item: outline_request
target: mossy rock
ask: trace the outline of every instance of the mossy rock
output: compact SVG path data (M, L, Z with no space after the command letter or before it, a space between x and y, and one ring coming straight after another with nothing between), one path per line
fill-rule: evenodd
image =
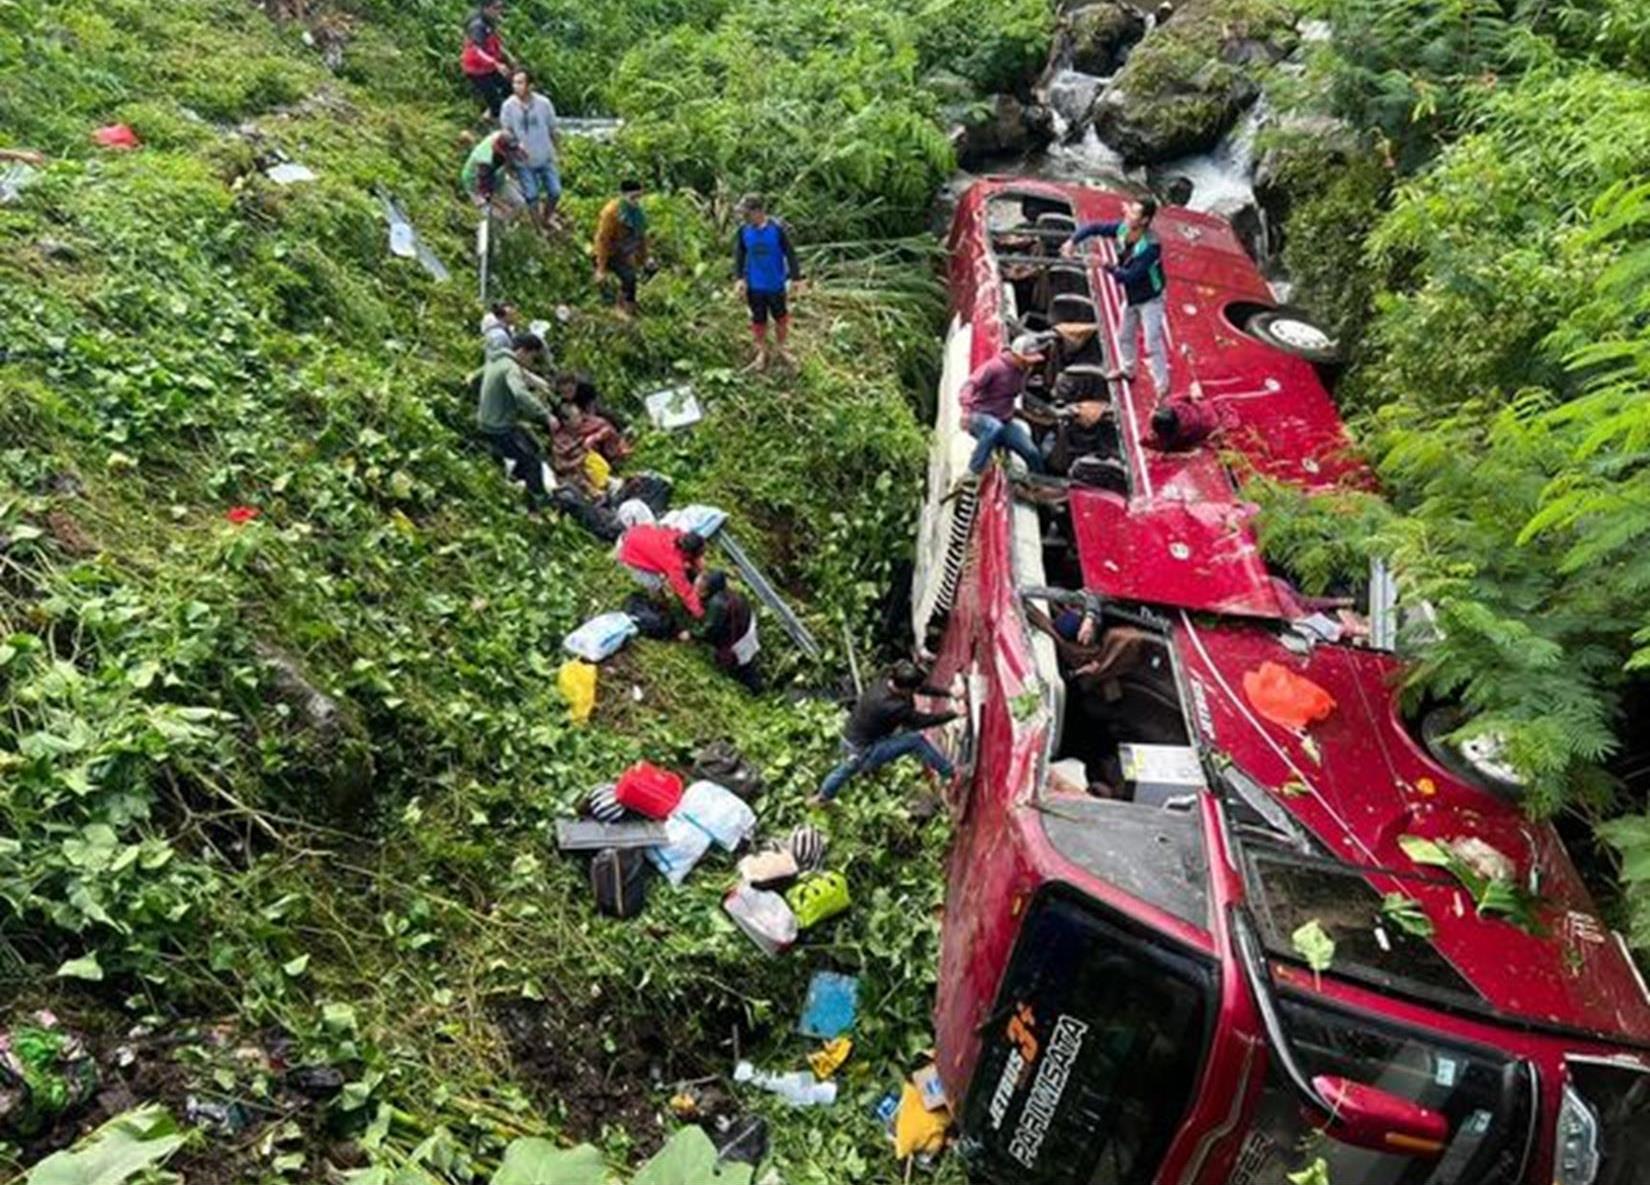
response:
M1141 13L1119 0L1104 0L1068 12L1055 45L1054 60L1080 72L1100 76L1110 75L1123 65L1130 51L1146 33L1146 20Z
M1289 8L1278 0L1200 0L1177 11L1172 20L1145 38L1131 53L1114 86L1101 96L1094 109L1094 121L1101 138L1133 163L1159 163L1212 148L1258 94L1267 71L1290 52L1298 40Z

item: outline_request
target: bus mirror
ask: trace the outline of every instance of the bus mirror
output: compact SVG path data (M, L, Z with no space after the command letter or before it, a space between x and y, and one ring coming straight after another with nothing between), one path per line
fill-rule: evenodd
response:
M1311 1080L1313 1088L1331 1110L1325 1131L1332 1138L1349 1145L1390 1153L1428 1158L1440 1156L1448 1143L1449 1129L1447 1120L1441 1113L1386 1091L1336 1076L1322 1075Z

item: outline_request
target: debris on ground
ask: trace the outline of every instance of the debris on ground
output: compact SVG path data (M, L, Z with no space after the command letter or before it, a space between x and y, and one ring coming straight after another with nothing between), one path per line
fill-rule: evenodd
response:
M649 415L656 427L669 431L692 426L702 420L703 412L692 385L685 385L653 392L644 396L643 401Z
M416 259L428 274L438 282L448 282L451 277L447 269L420 238L403 208L385 193L378 193L389 227L389 250L398 257Z
M24 1178L24 1185L60 1185L84 1182L93 1185L117 1185L163 1164L184 1145L187 1138L169 1112L160 1106L148 1105L124 1113L105 1123L71 1149L56 1152L37 1163Z
M634 849L607 848L600 851L591 862L590 879L597 910L607 916L624 919L639 915L646 903L652 848L645 851Z
M937 1110L950 1106L936 1066L931 1064L919 1069L911 1079L918 1089L924 1104L930 1110Z
M839 1037L853 1027L857 1014L859 980L855 977L831 971L818 971L812 977L796 1031L802 1036L829 1041Z
M710 781L725 787L747 801L759 797L764 788L764 780L759 770L741 754L731 741L717 740L703 746L695 753L692 771L694 778Z
M894 1140L896 1156L902 1160L915 1156L933 1156L944 1150L947 1133L951 1124L951 1115L947 1109L930 1110L925 1104L922 1093L913 1082L908 1081L902 1085L900 1098L894 1118Z
M564 638L563 649L589 663L599 663L617 653L638 631L637 623L627 614L615 611L600 614L584 623Z
M38 178L39 170L25 163L17 162L9 165L0 172L0 205L9 204L16 201L23 191Z
M788 884L796 879L800 871L794 855L788 849L776 848L762 851L743 857L736 867L741 881L755 888L770 889Z
M775 1073L758 1070L749 1061L741 1061L736 1066L733 1077L735 1082L749 1084L774 1094L795 1106L828 1106L835 1103L838 1088L834 1081L817 1082L810 1071Z
M681 777L646 761L638 761L622 773L615 785L614 798L625 809L655 820L668 819L681 803L684 793Z
M283 186L304 182L314 182L318 176L307 166L294 162L287 161L275 165L266 170L266 176L272 181Z
M851 1055L853 1047L852 1039L847 1037L837 1037L825 1042L821 1048L808 1055L807 1060L816 1078L822 1081L830 1079Z
M129 151L138 148L141 142L132 128L125 124L113 124L98 128L92 132L92 140L100 146L115 151Z
M54 1014L42 1010L27 1020L0 1030L0 1132L23 1136L32 1135L59 1116L72 1113L89 1101L98 1087L100 1075L96 1063L80 1036L61 1026Z

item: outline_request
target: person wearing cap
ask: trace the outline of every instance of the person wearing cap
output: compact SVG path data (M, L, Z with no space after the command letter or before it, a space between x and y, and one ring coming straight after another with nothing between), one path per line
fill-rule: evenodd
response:
M557 423L531 388L529 365L544 353L541 339L528 333L514 336L511 350L489 361L482 371L476 417L477 428L492 455L506 465L511 477L525 486L529 510L538 511L548 503L548 489L544 477L542 457L536 442L522 425L529 418L543 422L549 432L555 433Z
M504 7L502 0L486 0L466 21L461 67L477 96L485 104L490 118L497 119L502 105L512 92L510 80L513 63L503 46L498 30Z
M461 172L461 185L476 206L483 209L490 207L501 215L510 216L519 208L509 176L519 156L519 145L512 134L504 129L488 135L478 142L467 158Z
M706 612L699 630L700 638L712 647L715 664L752 693L759 693L764 687L758 658L760 649L756 616L748 598L730 584L726 573L720 570L706 570L694 582Z
M1005 350L976 369L964 383L959 396L966 430L978 441L969 463L969 473L977 477L984 472L995 449L1003 447L1021 456L1034 473L1044 472L1043 458L1025 423L1015 419L1018 399L1023 392L1029 372L1046 358L1041 341L1035 334L1022 334Z
M788 286L802 281L800 265L786 227L780 219L769 217L764 199L758 194L748 194L738 203L743 222L736 233L734 248L734 273L737 293L748 302L756 347L755 370L765 370L770 360L768 348L768 320L772 317L777 354L782 360L788 358L786 347L789 331Z
M955 697L947 690L924 685L924 673L913 663L904 660L891 667L880 681L866 689L857 702L843 731L843 760L825 779L818 793L809 800L810 806L829 806L849 781L907 755L915 756L929 769L948 782L956 775L952 763L922 734L924 730L951 722L961 714L956 711L929 713L916 710L915 695L922 694L949 699Z
M1170 375L1166 340L1165 283L1160 242L1151 228L1157 209L1157 202L1149 196L1125 203L1123 220L1090 223L1079 227L1061 249L1062 256L1072 257L1089 238L1102 237L1112 239L1116 259L1104 266L1105 273L1124 288L1125 305L1119 332L1119 365L1107 372L1108 381L1120 378L1132 382L1138 359L1137 337L1144 331L1150 372L1159 403L1170 394Z
M608 202L599 215L593 246L595 259L595 277L598 284L605 286L609 275L617 277L620 287L616 306L621 316L628 319L637 311L637 283L640 272L647 266L649 251L647 217L641 202L643 187L639 180L624 180L620 187L620 196Z

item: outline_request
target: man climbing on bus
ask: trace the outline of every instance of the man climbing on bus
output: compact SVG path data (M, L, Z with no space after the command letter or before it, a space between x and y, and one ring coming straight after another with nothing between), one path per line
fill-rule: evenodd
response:
M968 466L969 473L976 477L984 472L996 448L1005 448L1019 455L1035 474L1044 472L1043 458L1025 423L1015 419L1018 401L1025 388L1028 374L1046 358L1041 339L1034 334L1023 334L1015 338L1009 349L980 365L965 382L959 394L965 429L978 441Z
M748 194L738 203L743 222L736 234L734 268L737 293L748 302L756 351L752 367L759 372L769 365L768 321L773 320L775 353L781 362L789 359L786 349L789 330L788 288L793 283L800 284L802 280L800 265L786 226L767 212L765 201L759 194Z
M1170 376L1166 338L1165 289L1161 245L1151 227L1158 206L1150 196L1125 203L1123 221L1090 223L1081 226L1061 248L1062 256L1071 257L1089 238L1104 237L1112 239L1117 260L1104 266L1105 272L1124 288L1125 306L1119 332L1119 364L1107 373L1106 379L1133 382L1138 356L1137 336L1144 332L1151 376L1159 403L1170 395Z
M872 772L905 755L914 755L937 776L949 782L956 775L952 763L921 734L923 730L953 721L961 714L956 711L929 713L917 711L914 701L917 693L954 699L952 692L924 685L924 676L914 663L902 661L890 668L882 681L864 691L845 725L842 742L843 760L825 779L818 794L808 799L811 806L831 805L842 788L857 775Z

